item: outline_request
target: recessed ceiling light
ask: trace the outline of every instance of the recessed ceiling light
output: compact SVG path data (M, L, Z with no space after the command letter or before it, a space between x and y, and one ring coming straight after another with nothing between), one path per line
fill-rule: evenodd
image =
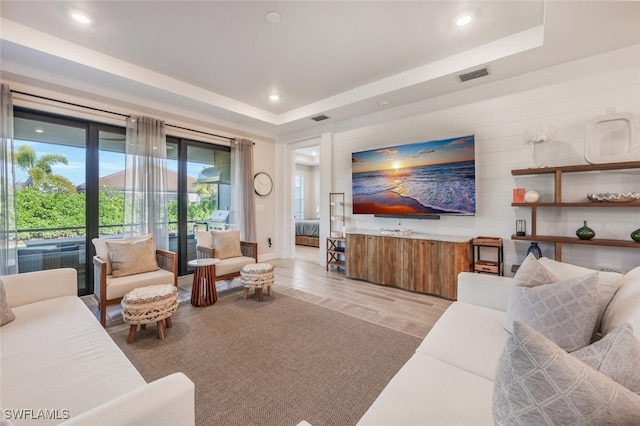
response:
M38 128L34 130L36 133L44 133L44 130L39 128Z
M278 101L280 99L279 95L275 94L271 94L269 97L270 100L276 102L274 101Z
M85 24L89 24L91 22L89 18L85 15L81 13L75 12L71 14L72 18L78 22Z
M277 12L273 11L269 11L265 16L266 21L273 24L279 23L281 20L281 15Z
M463 15L456 20L456 24L459 26L464 26L468 24L472 21L472 16L470 15Z
M379 104L381 107L385 107L389 105L389 100L384 99L379 102Z

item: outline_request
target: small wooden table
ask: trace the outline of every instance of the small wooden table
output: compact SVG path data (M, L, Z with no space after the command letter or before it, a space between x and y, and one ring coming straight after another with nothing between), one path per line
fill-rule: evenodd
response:
M191 303L194 307L205 307L214 304L217 300L217 293L215 285L215 269L214 265L219 262L219 259L209 258L204 259L197 259L189 261L188 265L195 268L192 290Z

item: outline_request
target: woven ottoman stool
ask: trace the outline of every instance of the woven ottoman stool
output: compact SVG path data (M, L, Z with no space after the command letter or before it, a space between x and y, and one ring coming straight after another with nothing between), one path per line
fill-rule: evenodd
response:
M153 323L157 324L158 339L164 339L165 335L165 322L168 329L172 326L171 314L176 311L178 305L177 300L177 287L171 284L157 285L137 288L125 294L121 302L122 310L124 321L131 325L128 338L128 343L133 343L136 338L137 327L139 324L144 331L147 324Z
M273 265L266 263L246 264L240 271L242 284L245 288L243 298L248 300L250 288L254 288L260 302L263 302L263 288L266 287L269 296L272 296L272 291L271 287L274 281L275 274Z

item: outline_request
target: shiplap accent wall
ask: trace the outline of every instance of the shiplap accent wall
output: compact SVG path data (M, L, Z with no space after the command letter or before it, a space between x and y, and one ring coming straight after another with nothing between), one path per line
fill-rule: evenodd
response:
M362 117L353 122L339 124L333 134L335 192L345 192L349 213L351 200L351 152L400 144L475 134L476 147L477 213L473 218L444 216L439 220L428 220L375 218L371 215L349 215L346 229L409 228L416 232L474 237L480 235L503 237L505 241L506 270L523 261L529 242L513 242L510 237L515 231L515 219L526 219L528 234L531 226L529 208L511 208L512 188L521 187L540 190L543 200L551 201L553 186L550 176L514 177L510 174L512 169L529 167L531 163L531 147L523 143L524 136L531 125L550 124L557 130L553 141L537 147L538 163L549 166L586 163L583 155L585 126L588 121L612 108L619 112L640 113L640 45L630 47L501 81L478 86L412 106L431 112L411 114L409 107L403 107L404 117L386 118L399 112ZM640 227L640 209L550 209L539 212L538 233L572 236L585 220L603 238L627 239L632 231ZM640 191L640 175L628 173L589 173L564 177L564 201L577 201L585 198L588 192ZM640 250L631 249L567 246L563 250L563 260L580 265L621 270L628 270L640 264ZM544 255L553 257L553 245L540 244ZM455 106L437 110L437 103ZM453 102L462 98L469 98L469 103Z

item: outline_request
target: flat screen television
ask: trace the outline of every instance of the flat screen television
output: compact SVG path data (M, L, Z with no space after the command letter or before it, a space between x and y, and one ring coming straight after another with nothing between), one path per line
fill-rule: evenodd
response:
M474 215L476 211L475 168L475 144L474 135L400 145L352 153L352 193L354 214L366 214L415 217L434 215Z

